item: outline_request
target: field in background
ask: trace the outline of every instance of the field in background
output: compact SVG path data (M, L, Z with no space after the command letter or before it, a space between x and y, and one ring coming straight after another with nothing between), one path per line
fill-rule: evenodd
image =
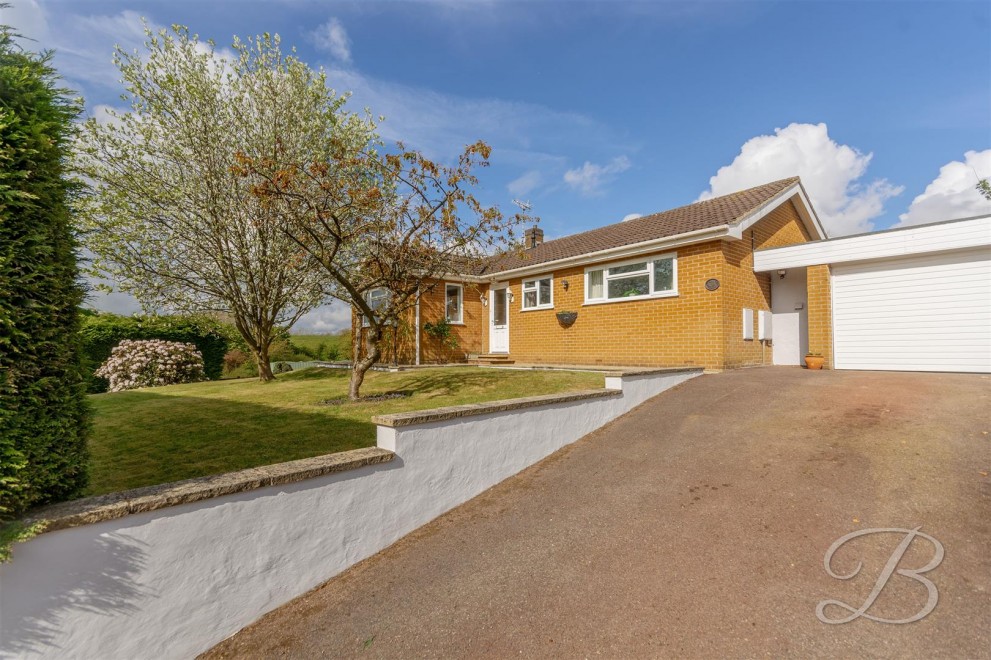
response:
M91 454L88 496L375 445L375 427L370 420L375 415L601 387L605 386L602 374L584 372L505 370L465 367L421 369L395 373L369 372L361 392L366 396L398 391L411 391L410 397L357 403L341 402L346 397L349 370L314 368L280 375L274 383L262 383L255 380L222 380L89 396L94 410L94 429L89 444Z

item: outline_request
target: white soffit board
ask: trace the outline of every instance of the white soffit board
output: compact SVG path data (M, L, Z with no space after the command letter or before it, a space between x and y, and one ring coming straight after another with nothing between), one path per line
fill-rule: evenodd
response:
M761 272L823 264L838 264L979 247L991 248L991 215L968 219L899 229L757 251L754 255L754 271Z
M834 266L832 270L834 361L836 369L978 372L991 372L991 253L986 248L872 261L867 263Z

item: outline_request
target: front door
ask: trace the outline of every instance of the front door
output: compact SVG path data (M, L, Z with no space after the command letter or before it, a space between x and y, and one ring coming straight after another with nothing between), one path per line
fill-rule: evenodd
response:
M508 322L509 302L506 284L492 286L490 290L490 353L509 353L509 333Z
M777 273L772 273L772 284L771 293L773 365L802 365L808 348L807 281L805 268L793 268L786 270L783 278Z

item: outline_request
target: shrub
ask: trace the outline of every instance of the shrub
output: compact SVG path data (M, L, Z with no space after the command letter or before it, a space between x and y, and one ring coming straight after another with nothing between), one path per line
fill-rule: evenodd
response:
M115 392L142 387L151 387L194 382L206 379L202 356L193 344L155 340L125 340L112 350L111 355L103 365L97 370L96 375L108 380L110 392Z
M226 375L238 369L248 362L250 356L244 351L240 349L234 349L227 352L224 357L224 374Z
M149 340L153 339L194 344L203 357L206 376L211 379L220 379L224 370L224 358L230 348L237 345L236 330L231 326L203 316L158 315L142 316L123 316L107 313L91 313L84 317L80 334L82 338L84 362L90 376L89 392L107 391L107 380L94 375L95 370L110 356L112 348L124 340Z
M433 323L428 322L424 324L423 328L426 334L439 341L442 345L452 349L457 349L459 345L457 336L453 333L453 329L450 323L445 318Z
M277 374L281 374L288 373L293 371L293 367L289 363L285 362L278 362L274 364L273 373Z
M56 72L50 67L50 54L36 55L18 47L8 27L0 26L0 255L0 521L18 516L28 508L73 497L86 486L88 412L76 333L79 326L79 306L85 294L80 286L70 207L81 187L67 176L65 166L75 120L82 107L62 88Z

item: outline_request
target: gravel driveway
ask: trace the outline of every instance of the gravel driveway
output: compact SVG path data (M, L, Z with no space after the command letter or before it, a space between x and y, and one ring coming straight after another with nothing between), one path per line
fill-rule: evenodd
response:
M330 657L761 657L765 656L990 657L991 645L991 378L979 375L809 371L784 367L741 370L700 377L660 396L586 438L494 488L322 586L266 616L211 651L207 656ZM938 605L914 624L894 625L861 618L841 625L823 623L815 616L818 602L831 598L861 608L905 533L877 533L852 539L837 551L831 565L836 574L848 574L862 561L861 573L846 581L829 576L824 567L824 553L841 536L865 528L919 528L946 549L941 565L924 575L938 589ZM866 614L902 620L924 611L929 593L912 575L893 574ZM935 557L935 544L916 536L897 565L900 570L921 568ZM833 605L823 615L834 620L850 613Z

